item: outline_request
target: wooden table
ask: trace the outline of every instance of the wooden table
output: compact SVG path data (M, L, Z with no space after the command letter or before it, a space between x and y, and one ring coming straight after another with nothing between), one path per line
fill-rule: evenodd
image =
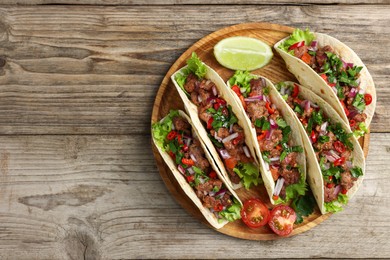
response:
M202 0L189 1L159 0L148 5L139 0L88 1L42 0L2 0L0 12L0 259L82 259L163 258L233 258L286 257L303 258L326 257L390 257L390 169L390 114L387 107L390 103L390 2L386 0L358 1L362 4L350 4L345 0L339 5L330 0L319 1L305 0L286 5L283 0L269 1L239 1L244 5L235 5L233 1L219 1L215 4ZM199 39L214 31L227 26L246 22L269 22L329 33L352 47L366 64L376 83L378 99L376 114L371 125L371 139L365 180L361 188L344 211L333 216L318 226L302 234L286 239L265 242L240 240L219 233L203 225L182 209L170 194L159 176L151 150L150 137L150 121L152 105L162 78L181 53Z

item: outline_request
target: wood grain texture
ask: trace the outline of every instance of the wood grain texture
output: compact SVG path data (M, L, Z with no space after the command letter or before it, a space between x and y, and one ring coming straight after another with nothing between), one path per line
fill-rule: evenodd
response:
M114 136L2 136L0 152L0 259L79 259L168 258L207 258L309 257L357 257L361 258L390 257L390 243L388 239L390 227L390 198L387 191L390 183L388 165L390 158L390 134L374 133L371 137L370 151L368 156L366 177L362 187L344 211L334 215L324 222L309 231L288 239L273 241L252 241L236 239L219 233L205 226L189 215L175 202L159 177L152 154L149 137L144 135Z
M293 27L309 27L314 30L328 33L344 42L355 50L366 64L376 83L378 98L377 112L372 123L372 132L390 132L390 116L385 105L390 103L390 94L388 89L390 56L382 54L388 52L390 41L389 16L390 6L377 6L373 5L355 6L223 6L190 6L85 7L79 6L51 6L29 7L9 6L0 8L0 94L0 134L134 134L149 133L151 107L162 78L176 59L192 44L209 33L233 24L262 21L289 25Z

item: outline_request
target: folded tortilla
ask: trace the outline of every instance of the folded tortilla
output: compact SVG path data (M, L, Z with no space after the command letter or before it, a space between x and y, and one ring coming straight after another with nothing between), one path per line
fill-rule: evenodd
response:
M349 125L349 121L342 105L339 101L337 95L322 77L308 65L300 59L280 49L279 46L290 37L286 37L275 44L274 48L284 60L288 69L298 80L303 86L309 89L318 95L332 106L345 122ZM362 66L363 68L360 73L360 88L372 96L372 103L363 111L368 116L364 122L368 129L375 111L376 101L376 93L373 80L365 65L354 51L346 45L338 40L328 35L320 33L313 33L317 42L321 46L330 45L336 54L345 61L352 63L357 66Z
M324 181L321 169L309 136L306 132L303 125L291 107L287 106L293 115L293 117L297 124L302 135L304 146L306 151L307 165L307 179L317 203L322 214L326 214L324 196ZM323 99L307 88L292 82L282 82L288 86L295 85L299 86L299 95L305 99L318 105L324 112L324 113L332 124L340 123L342 127L347 133L352 134L352 132L347 124L343 120L333 107ZM365 172L365 162L363 150L356 139L352 137L349 138L353 145L353 149L352 153L353 161L352 163L354 167L358 166L362 169L363 173ZM355 194L362 182L364 177L364 173L355 181L353 186L348 190L347 195L349 199ZM332 202L339 206L343 206L337 202Z
M244 111L244 117L246 124L247 128L249 128L251 139L252 137L251 144L252 144L260 164L263 181L270 199L270 202L274 205L276 201L272 198L275 191L275 181L274 181L270 170L263 158L262 154L257 138L256 130L252 123L243 106L239 98L233 90L231 90L231 86L228 80L227 84L230 90L230 94L241 111ZM300 131L299 126L296 122L293 114L290 110L288 106L280 95L275 87L270 80L264 77L257 75L250 74L256 78L262 78L265 80L266 84L269 89L269 97L272 104L275 104L280 113L281 116L291 128L291 146L301 146L303 149L304 147ZM298 154L297 161L301 167L300 172L303 178L303 182L307 181L306 180L306 160L305 153L303 152Z
M205 218L215 229L220 229L229 222L226 220L218 220L216 216L207 208L203 205L201 200L197 196L194 190L179 171L176 164L166 151L161 148L158 144L156 140L153 135L153 141L164 161L168 166L172 172L175 178L185 193L194 203L199 209L202 214ZM226 188L238 202L242 205L242 203L237 195L227 183L224 177L217 166L214 162L212 157L201 138L199 138L199 134L196 128L193 123L190 119L183 111L179 110L179 115L184 118L191 126L192 134L194 138L198 138L212 169L216 172L219 179L225 184Z

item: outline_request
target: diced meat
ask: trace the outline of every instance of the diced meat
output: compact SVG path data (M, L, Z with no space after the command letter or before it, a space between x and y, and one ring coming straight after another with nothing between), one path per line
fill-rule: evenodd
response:
M209 91L203 89L199 89L199 94L201 98L202 101L200 102L205 105L210 103L210 100L209 99L212 95L213 94Z
M281 153L281 151L277 149L271 149L270 154L271 159L273 157L279 157Z
M340 183L343 189L348 190L353 186L355 178L354 179L349 171L341 173L341 181Z
M236 133L242 133L243 131L243 130L238 124L234 124L232 128L233 132Z
M213 86L215 86L215 85L211 80L207 80L205 79L201 81L199 87L201 89L203 89L207 91L211 91Z
M316 142L314 145L315 148L319 150L328 150L333 149L333 143L336 139L335 135L331 132L329 132L325 135L329 136L329 141L324 143Z
M297 162L296 161L298 153L294 152L292 152L288 154L287 155L282 162L281 161L282 166L286 166L288 165L293 166L293 167L297 165Z
M218 179L209 179L208 181L195 187L198 191L204 192L208 192L212 191L216 186L219 190L222 186L222 181Z
M334 189L335 191L335 187L328 188L325 184L324 186L324 201L327 202L331 202L337 199L338 194L335 194Z
M319 67L323 66L327 59L327 56L323 50L323 49L320 48L316 53L316 60L319 66Z
M280 114L278 110L276 109L275 109L274 113L269 116L269 118L275 121L276 123L277 121L277 120L280 116Z
M176 130L181 131L190 129L190 125L184 118L177 116L172 119L173 123L174 126Z
M270 138L273 143L274 141L275 146L274 144L275 147L283 138L282 130L278 129L277 129L273 131L271 136Z
M334 52L333 48L329 45L326 45L322 48L324 52L329 52L334 53Z
M203 171L207 169L210 165L209 166L209 162L204 156L204 152L200 145L198 140L196 139L195 138L193 145L192 143L189 147L189 153L193 155L193 158L194 156L196 160L195 162L195 166L203 170Z
M367 118L367 115L364 113L360 113L362 114L356 114L353 118L353 120L355 120L357 126L360 122L364 122Z
M210 104L203 106L198 107L198 111L199 117L200 119L207 123L212 116L208 111L207 113L207 109L211 107L212 106L211 102Z
M247 110L248 115L252 122L255 122L257 118L258 119L259 119L264 116L264 117L268 117L269 114L268 111L265 106L266 102L262 101L254 101L256 102L252 102L248 103Z
M231 181L232 181L232 183L236 184L240 183L240 177L231 169L227 168L228 173Z
M226 192L220 200L223 206L228 207L232 205L233 203L233 202L230 198L231 194L230 196L229 192Z
M198 92L196 91L192 91L194 92L191 92L190 98L192 102L193 103L198 106L199 104L198 96Z
M294 50L294 53L295 57L301 58L308 50L308 48L305 44L304 46L299 47Z
M348 160L351 154L351 150L350 152L347 148L343 153L342 152L340 156L346 158L344 159Z
M206 195L205 195L203 191L196 190L196 194L199 199L203 201Z
M264 83L262 79L260 78L258 79L253 79L250 81L251 91L250 96L258 96L263 94L263 87L264 87L263 83Z
M305 117L310 118L314 110L311 106L310 108L306 110L305 108L303 114L302 116Z
M289 170L286 168L282 168L281 172L280 170L279 172L281 176L285 179L284 185L287 186L293 184L298 183L300 175L297 169L295 168L293 168Z
M223 139L224 138L230 135L229 131L230 130L224 127L220 127L222 128L219 128L217 132L217 136Z
M196 87L197 83L198 85L199 83L197 76L191 73L187 76L186 83L184 85L184 89L189 93L193 92Z
M204 204L203 203L204 207L209 208L214 208L214 207L217 203L216 199L214 197L208 196L206 196L203 198Z

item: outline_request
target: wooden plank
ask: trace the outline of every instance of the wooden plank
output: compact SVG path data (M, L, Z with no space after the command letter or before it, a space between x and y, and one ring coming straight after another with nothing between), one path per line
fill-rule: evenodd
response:
M368 155L366 177L361 188L344 211L335 215L311 230L289 239L263 242L240 240L223 235L201 224L185 212L171 197L159 176L152 155L149 137L144 135L110 136L0 136L0 254L0 258L17 259L47 258L56 259L76 259L84 257L91 259L156 258L235 258L282 257L308 258L321 257L363 258L390 257L390 242L388 238L390 226L390 198L387 191L390 184L388 174L388 162L390 158L390 134L373 133L371 137L370 151Z
M333 0L298 0L294 1L278 0L271 1L267 0L241 0L237 1L231 0L226 1L222 0L211 1L213 2L202 0L160 0L112 0L108 1L104 0L3 0L0 4L8 5L12 4L25 5L33 5L56 4L79 5L153 5L216 5L218 4L223 5L235 5L239 4L246 5L274 5L297 4L295 5L304 4L347 4L351 5L364 4L389 4L390 2L387 0L361 0L352 2L348 0L343 0L339 1Z
M369 5L355 6L240 6L240 13L237 6L188 6L110 7L56 6L27 7L11 6L0 8L0 83L0 134L134 134L149 133L151 109L156 92L163 77L175 60L192 44L213 31L238 23L260 21L284 24L295 27L306 27L335 36L353 48L367 65L376 83L378 94L377 112L372 123L372 132L390 132L390 116L385 105L390 103L390 94L388 89L390 56L382 53L387 53L390 39L389 17L390 7Z

